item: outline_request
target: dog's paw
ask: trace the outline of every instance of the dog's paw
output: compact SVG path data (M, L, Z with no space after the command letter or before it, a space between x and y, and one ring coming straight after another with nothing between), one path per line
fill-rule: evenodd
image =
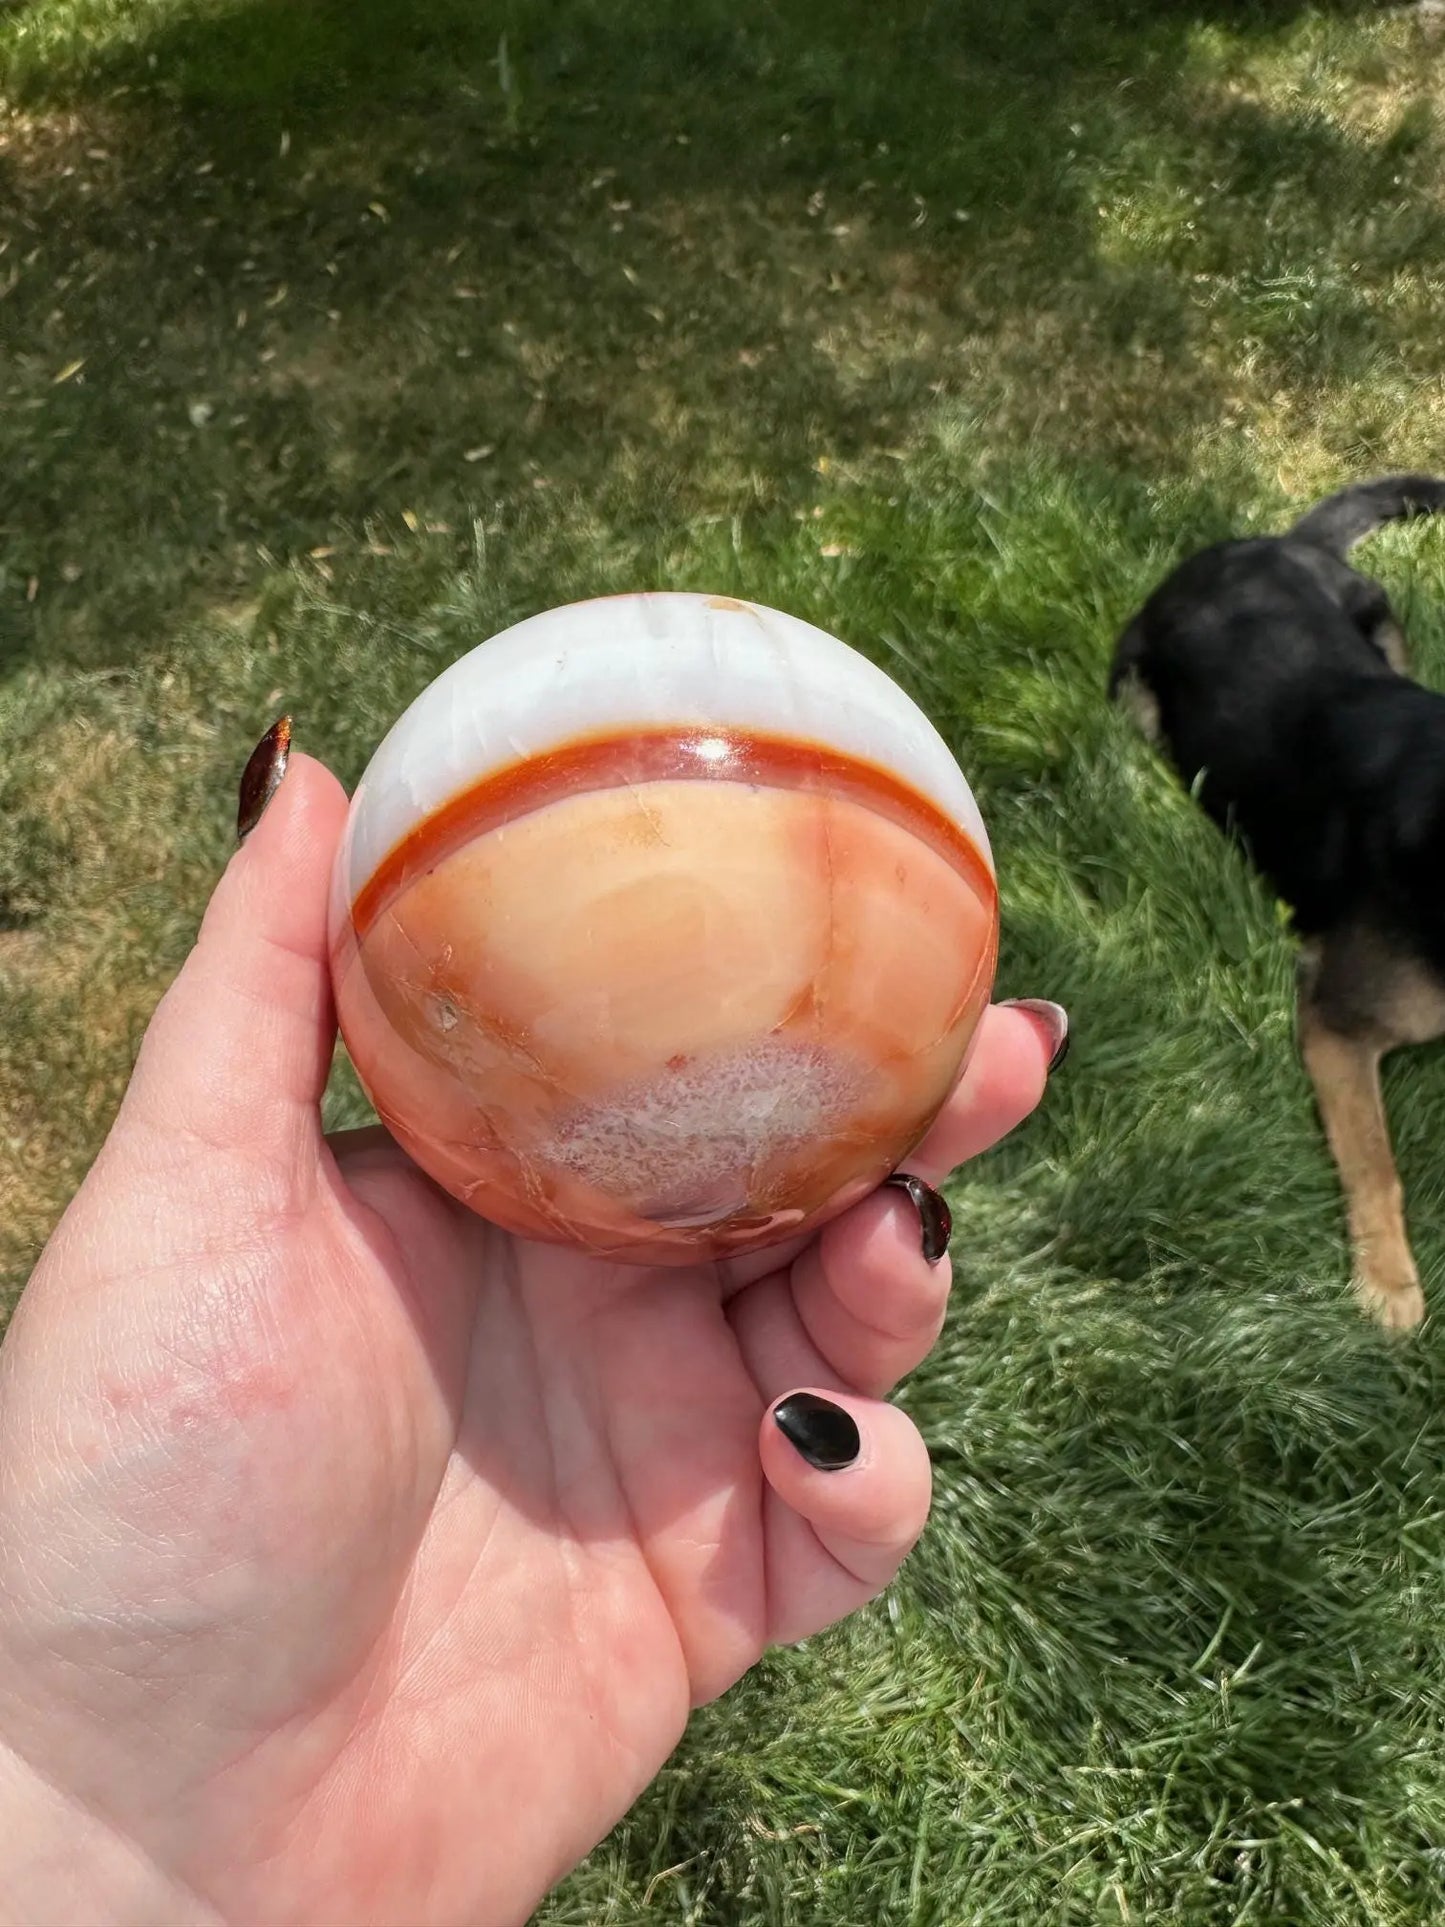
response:
M1424 1320L1426 1309L1424 1294L1417 1280L1412 1278L1391 1282L1356 1277L1354 1291L1362 1309L1388 1331L1403 1333L1414 1331Z

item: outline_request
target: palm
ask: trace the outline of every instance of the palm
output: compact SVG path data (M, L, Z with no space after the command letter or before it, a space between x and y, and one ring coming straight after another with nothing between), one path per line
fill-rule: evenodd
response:
M785 1270L767 1273L727 1300L715 1272L629 1270L508 1238L446 1199L389 1144L318 1157L283 1197L269 1196L265 1167L227 1170L238 1232L228 1249L209 1234L209 1210L172 1232L177 1248L116 1307L114 1246L81 1286L97 1307L86 1350L104 1414L102 1447L76 1490L73 1415L55 1400L46 1476L65 1486L65 1510L110 1546L90 1577L100 1599L146 1597L162 1624L183 1624L185 1669L204 1678L214 1719L197 1732L194 1697L145 1676L133 1634L101 1621L65 1657L66 1682L113 1731L142 1728L164 1762L142 1782L107 1787L107 1818L147 1845L198 1783L211 1793L187 1821L196 1889L243 1891L260 1842L266 1890L250 1902L258 1917L310 1919L356 1882L355 1902L385 1920L514 1918L624 1812L676 1745L691 1705L726 1688L807 1603L792 1597L833 1562L808 1531L796 1542L765 1491L758 1455L758 1422L793 1361L758 1351L754 1326L777 1327L799 1344ZM35 1726L46 1772L64 1771L45 1751L54 1730L47 1676L31 1664L19 1724ZM174 1294L174 1265L193 1255L211 1275L201 1315ZM126 1468L139 1451L153 1460L138 1501ZM133 1195L167 1182L129 1165L124 1188ZM372 1855L378 1803L387 1813L385 1868ZM479 1814L510 1816L479 1852ZM477 1736L512 1736L500 1764Z
M442 1918L470 1918L503 1878L491 1855L477 1855L478 1815L506 1809L510 1824L494 1841L514 1878L529 1815L543 1815L520 1888L530 1894L566 1869L635 1798L675 1746L692 1703L722 1690L757 1657L768 1637L764 1497L756 1438L767 1395L746 1367L713 1274L622 1270L504 1237L443 1199L396 1152L384 1149L346 1160L340 1239L330 1203L303 1232L311 1245L304 1370L326 1393L307 1402L312 1443L287 1436L273 1463L277 1506L302 1544L313 1520L331 1520L330 1589L308 1584L309 1627L292 1630L293 1654L313 1638L310 1677L296 1679L293 1706L267 1715L273 1733L289 1731L303 1714L315 1740L321 1711L337 1739L307 1755L305 1776L349 1786L355 1798L330 1804L336 1864L359 1866L378 1796L386 1801L394 1833L410 1824L429 1841L428 1893ZM414 1762L425 1756L457 1762L439 1808L435 1783L415 1784ZM476 1737L500 1728L518 1736L501 1778ZM320 1281L353 1307L344 1351ZM357 1443L340 1461L326 1445L346 1411ZM274 1799L275 1767L251 1758L242 1772ZM417 1918L420 1894L400 1891L383 1917ZM560 1839L550 1807L560 1802L571 1822ZM312 1483L295 1484L298 1460L315 1468ZM375 1868L367 1871L369 1905L377 1902ZM372 1713L357 1740L357 1704ZM765 1295L781 1287L771 1278L749 1288ZM376 1558L382 1523L390 1557Z

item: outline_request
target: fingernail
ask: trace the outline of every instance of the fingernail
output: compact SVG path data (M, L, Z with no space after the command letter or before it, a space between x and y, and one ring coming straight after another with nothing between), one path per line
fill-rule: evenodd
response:
M931 1265L939 1262L947 1253L952 1231L952 1221L950 1209L941 1194L915 1175L904 1172L894 1172L884 1182L888 1185L904 1189L918 1212L921 1226L923 1256Z
M1001 1006L1019 1009L1038 1019L1052 1048L1052 1053L1047 1069L1051 1075L1062 1065L1068 1053L1070 1041L1070 1024L1067 1012L1061 1005L1047 1000L1022 998L1001 1000Z
M861 1450L861 1438L856 1422L846 1410L816 1394L801 1392L786 1397L774 1409L773 1416L780 1430L805 1460L816 1469L828 1471L846 1468L855 1462Z
M283 715L273 724L253 750L241 777L237 822L237 840L242 843L255 828L284 777L289 756L292 728L290 715Z

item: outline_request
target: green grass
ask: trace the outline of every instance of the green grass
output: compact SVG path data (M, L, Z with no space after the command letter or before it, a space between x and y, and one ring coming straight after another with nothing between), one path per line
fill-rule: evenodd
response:
M1407 1923L1445 1919L1445 1339L1392 1348L1350 1308L1337 1195L1291 1043L1289 943L1273 904L1100 700L1113 633L1170 559L1229 530L1276 527L1305 500L1359 473L1445 463L1438 272L1445 232L1442 48L1401 11L1221 0L895 0L547 0L40 0L0 16L0 340L0 1261L14 1289L105 1130L147 1013L181 956L228 847L238 767L280 705L349 782L403 704L468 644L524 613L598 590L672 586L742 592L830 626L890 668L939 719L981 795L1000 856L1004 993L1059 996L1074 1013L1076 1048L1037 1119L957 1185L959 1290L944 1344L906 1393L939 1465L935 1525L886 1603L761 1671L698 1721L650 1796L544 1910L545 1923L702 1922L714 1927L1044 1927L1044 1923ZM1391 1070L1392 1111L1426 1283L1445 1279L1445 1074L1420 1052ZM1445 534L1415 526L1368 551L1407 614L1423 675L1445 684ZM360 1100L339 1076L331 1114L353 1119Z

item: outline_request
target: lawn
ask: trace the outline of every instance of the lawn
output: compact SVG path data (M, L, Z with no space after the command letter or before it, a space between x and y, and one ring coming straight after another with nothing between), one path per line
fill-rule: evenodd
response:
M840 1631L770 1661L695 1726L647 1800L538 1916L549 1925L663 1921L721 1927L1045 1927L1045 1923L1429 1923L1445 1918L1445 1338L1390 1345L1351 1308L1338 1198L1291 1041L1289 938L1274 904L1101 701L1111 639L1149 585L1188 548L1237 529L1273 529L1327 487L1393 467L1445 468L1445 42L1418 11L1222 0L35 0L0 12L0 1261L12 1295L106 1128L148 1011L184 954L231 839L238 769L278 707L349 782L408 699L470 643L528 612L593 592L661 586L743 593L830 627L889 668L937 718L980 795L1000 859L1004 993L1065 1001L1076 1043L1038 1118L956 1184L958 1288L943 1344L905 1393L937 1460L936 1520L891 1597ZM1445 1292L1445 1068L1415 1052L1387 1080L1426 1289ZM1365 552L1403 608L1422 675L1445 686L1445 531L1414 524ZM341 1066L330 1101L337 1122L365 1108Z

